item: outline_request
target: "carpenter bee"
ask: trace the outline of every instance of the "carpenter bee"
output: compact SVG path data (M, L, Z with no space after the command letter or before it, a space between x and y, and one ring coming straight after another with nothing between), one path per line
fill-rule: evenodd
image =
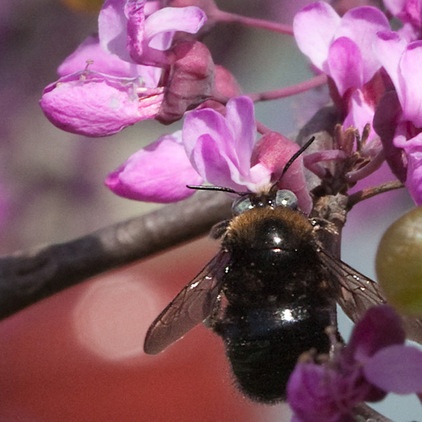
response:
M318 233L327 229L323 220L307 217L298 209L296 196L289 190L279 190L274 186L265 194L241 194L232 206L234 216L231 220L216 224L211 233L214 238L221 238L221 250L193 280L187 284L151 325L145 339L144 350L149 354L159 353L202 321L206 322L215 333L222 337L231 366L240 390L253 400L268 403L274 403L284 399L288 379L300 355L312 349L318 354L330 352L331 344L326 327L336 327L336 301L353 320L357 320L362 312L370 306L385 302L377 284L333 256L324 248ZM302 149L284 166L283 175ZM212 189L234 192L230 189L216 187Z

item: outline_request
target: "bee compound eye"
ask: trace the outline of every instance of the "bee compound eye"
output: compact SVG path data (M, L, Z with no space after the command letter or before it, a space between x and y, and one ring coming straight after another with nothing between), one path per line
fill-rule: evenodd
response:
M255 208L254 207L251 200L248 196L242 196L234 201L232 205L232 211L234 215L239 215L253 208Z
M277 206L281 206L293 209L296 209L298 201L296 196L292 191L288 190L278 190L276 194L275 201L275 205Z

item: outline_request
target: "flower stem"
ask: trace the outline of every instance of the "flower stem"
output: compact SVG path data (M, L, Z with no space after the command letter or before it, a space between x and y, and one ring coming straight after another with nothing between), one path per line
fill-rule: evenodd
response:
M404 187L402 183L398 181L392 181L373 187L364 189L350 195L348 201L348 208L349 210L355 205L360 202L382 193L401 188Z
M219 22L232 23L239 23L243 25L262 29L288 35L293 35L293 29L291 25L281 24L274 22L269 21L262 19L248 17L220 10L215 10L211 16Z
M301 93L319 86L324 85L327 81L327 77L324 73L303 82L276 90L262 92L260 93L253 93L247 94L254 102L261 101L265 101L278 99L283 98Z

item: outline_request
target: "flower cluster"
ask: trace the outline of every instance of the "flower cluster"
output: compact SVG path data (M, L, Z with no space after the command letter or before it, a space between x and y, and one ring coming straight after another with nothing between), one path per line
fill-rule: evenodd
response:
M369 122L382 141L386 158L395 175L405 184L415 202L422 204L422 144L421 140L422 122L420 114L422 107L422 92L419 81L422 56L422 49L420 27L420 1L385 1L386 5L404 24L403 28L397 32L392 31L386 16L381 10L368 6L351 9L341 17L325 2L316 2L306 7L294 17L294 33L300 50L309 57L316 69L329 75L332 99L344 116L343 126L361 129Z
M187 114L182 132L165 135L144 150L138 152L108 178L106 184L117 194L138 200L164 202L176 201L190 195L184 185L204 182L255 192L268 187L289 157L280 157L280 136L271 136L276 142L263 141L259 154L281 158L280 162L269 163L258 157L253 147L255 136L250 110L241 99L238 118L245 119L246 133L230 129L223 123L232 121L232 105L224 108L226 101L241 92L231 73L213 63L211 52L194 37L209 19L208 30L220 19L227 20L227 16L220 12L212 1L187 2L192 5L179 7L178 2L168 2L176 7L162 7L159 1L133 0L106 0L99 15L97 35L88 38L58 69L60 79L46 88L41 99L41 106L49 120L64 130L90 136L108 136L142 120L153 119L168 123L184 117L188 109L202 108ZM404 23L397 32L392 31L386 15L379 9L369 6L352 8L341 17L326 2L316 1L296 13L293 24L293 32L300 50L308 56L317 70L327 75L331 96L341 117L339 122L346 128L353 127L361 131L369 122L373 139L380 137L383 144L373 142L373 154L383 154L398 179L405 183L416 204L422 203L421 142L422 121L420 115L422 96L418 83L421 55L419 1L386 1L387 9ZM302 176L293 183L305 196L306 185L299 186ZM171 159L172 166L163 167L163 156ZM304 198L301 206L309 211L309 199ZM289 154L291 147L286 145L284 153Z
M370 309L355 327L348 344L337 351L332 359L321 365L310 362L298 363L288 383L288 400L295 414L293 422L354 422L353 407L364 401L376 402L383 399L387 393L406 394L422 392L422 351L412 346L404 345L405 334L401 325L401 321L393 309L386 305L382 305Z

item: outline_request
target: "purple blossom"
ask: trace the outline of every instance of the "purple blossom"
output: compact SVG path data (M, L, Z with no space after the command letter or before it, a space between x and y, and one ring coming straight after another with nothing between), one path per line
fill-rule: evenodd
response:
M300 50L310 58L314 66L328 75L333 79L340 95L343 96L349 88L360 88L371 79L381 66L374 56L372 45L378 31L389 30L390 26L386 17L380 10L369 6L350 9L341 19L331 6L324 2L316 2L307 6L294 17L294 35Z
M144 149L135 154L122 166L107 178L106 185L117 194L134 199L161 202L172 202L186 197L194 193L186 188L186 184L198 184L205 182L234 189L238 191L260 192L268 190L280 175L285 164L299 147L279 134L271 133L265 135L257 144L253 102L247 97L235 97L227 103L225 116L210 108L198 109L187 114L184 122L181 140L179 133L163 137ZM306 186L301 162L299 158L291 167L283 178L283 187L292 189L298 196L300 206L304 212L310 212L311 202Z
M158 83L161 73L161 69L154 67L133 64L120 60L117 56L111 55L101 49L97 37L89 37L72 55L67 58L59 68L60 79L46 87L40 102L41 107L49 120L58 127L69 132L92 136L105 136L113 134L130 125L142 120L155 117L159 110L164 97L164 87L158 87ZM89 61L93 62L87 66Z
M168 65L165 56L165 51L169 49L176 31L181 30L196 32L205 23L205 14L198 7L152 9L156 2L147 2L139 0L107 0L104 4L99 17L99 34L84 41L73 54L69 56L59 68L60 79L45 88L40 105L49 120L63 130L89 136L105 136L113 134L134 123L159 116L164 99L165 86L159 86L164 69L156 65ZM144 12L147 8L152 13L146 18Z
M393 170L405 184L416 204L422 204L422 92L419 75L422 64L422 41L416 41L409 43L397 33L391 32L383 32L378 34L378 38L376 51L379 59L394 85L396 95L387 95L379 108L376 128L382 139L384 144L392 142L396 149L387 148L387 157ZM385 116L391 114L389 110L394 110L394 117L386 120ZM397 149L404 152L404 155L399 153Z
M353 421L353 407L364 401L379 401L389 392L400 394L418 393L422 391L422 351L404 344L405 336L400 319L390 306L382 305L369 310L353 330L349 343L342 349L338 350L331 360L321 365L310 363L298 363L289 381L287 389L288 400L295 414L294 421L299 422L340 422Z

